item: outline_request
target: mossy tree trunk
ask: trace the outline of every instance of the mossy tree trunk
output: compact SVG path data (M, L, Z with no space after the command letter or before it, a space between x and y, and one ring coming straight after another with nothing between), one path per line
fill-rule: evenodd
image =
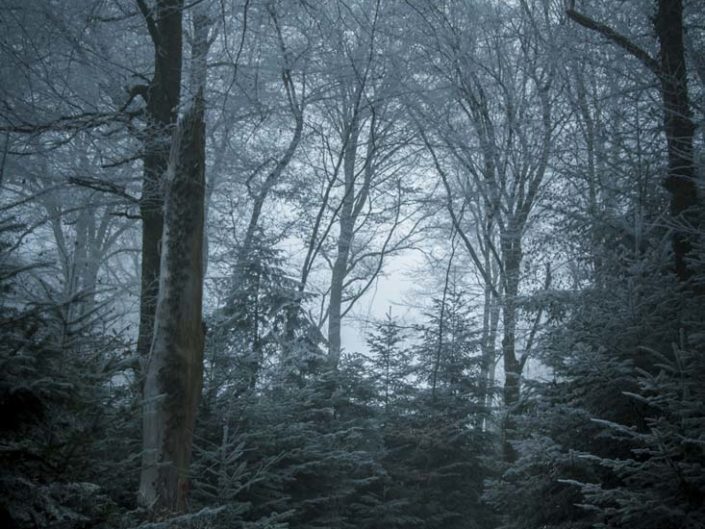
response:
M181 93L182 61L182 22L183 0L158 0L151 10L143 0L137 2L145 19L154 48L154 74L143 94L146 102L147 127L143 140L143 182L140 209L142 225L140 312L137 351L143 362L149 352L152 340L159 284L160 256L164 217L164 201L162 179L168 165L171 140L177 120Z
M201 393L203 373L204 331L202 316L205 177L205 131L203 90L208 27L207 18L196 12L194 16L194 34L192 76L195 94L192 104L178 125L172 144L168 171L161 259L159 293L154 328L154 336L146 368L143 416L143 459L139 495L140 502L154 513L184 512L187 508L189 473L194 425Z

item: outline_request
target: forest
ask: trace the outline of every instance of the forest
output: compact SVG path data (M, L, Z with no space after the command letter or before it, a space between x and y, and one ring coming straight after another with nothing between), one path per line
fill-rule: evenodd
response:
M705 1L690 0L0 0L0 527L11 529L169 529L705 529Z

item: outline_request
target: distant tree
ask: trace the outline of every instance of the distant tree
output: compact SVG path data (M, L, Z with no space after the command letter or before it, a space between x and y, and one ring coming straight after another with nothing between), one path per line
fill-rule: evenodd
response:
M494 337L501 332L501 357L504 374L503 398L508 415L505 430L510 433L512 416L520 404L522 374L531 352L529 334L521 332L523 320L520 302L528 262L527 242L538 223L538 214L551 174L549 170L558 117L554 111L554 100L556 68L548 49L554 42L550 18L540 5L500 6L492 2L479 2L473 5L456 3L449 9L420 6L419 36L429 42L419 52L428 65L427 75L433 89L425 82L419 84L410 103L422 139L445 194L445 207L485 291L484 318L484 375L488 385L495 357ZM511 458L511 446L506 444L506 456ZM501 313L501 328L497 323L498 309Z
M402 362L395 365L395 384L403 389L405 383L413 382L383 409L382 419L385 450L380 455L382 463L390 478L384 489L386 501L402 504L403 525L414 524L429 528L454 527L489 527L493 516L480 500L484 480L492 474L488 459L496 456L496 434L481 426L485 417L481 395L479 340L469 315L469 308L460 289L454 286L451 278L445 297L434 300L426 319L419 329L410 366ZM375 365L377 376L384 380L387 364L384 359L390 355L379 353ZM388 339L393 335L386 324L379 335ZM383 401L387 393L380 393L377 398ZM378 346L382 353L386 350Z
M310 286L310 279L317 263L324 260L327 266L318 319L328 338L331 366L336 366L342 351L341 332L343 320L382 272L387 257L412 245L418 222L417 207L414 203L414 185L402 181L401 175L412 167L418 151L412 144L413 132L407 125L403 109L399 103L398 73L390 60L398 45L388 34L387 22L391 21L394 5L374 1L350 2L334 2L317 15L322 44L317 53L320 61L330 66L317 72L322 94L309 112L311 133L305 163L315 178L295 183L313 188L307 193L298 192L303 221L300 228L306 247L299 288L302 295Z
M478 390L480 357L477 353L480 345L478 333L472 318L471 307L468 302L467 295L461 288L455 275L457 269L452 269L446 280L441 298L434 298L427 314L427 323L421 327L422 339L419 356L424 382L429 386L432 400L438 399L442 400L446 397L468 397Z
M370 364L370 370L377 397L380 401L383 416L393 412L389 409L400 405L404 407L406 402L411 396L413 392L413 382L412 377L415 369L413 356L409 347L405 342L406 334L399 321L392 316L390 308L382 321L375 323L372 333L368 336L367 343L369 350L369 354L365 355Z

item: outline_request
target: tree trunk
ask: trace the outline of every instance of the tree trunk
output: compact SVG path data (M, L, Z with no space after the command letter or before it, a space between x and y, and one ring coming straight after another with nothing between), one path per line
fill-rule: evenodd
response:
M177 120L181 86L182 54L182 18L183 0L159 0L153 12L143 11L154 46L154 74L147 89L146 98L147 129L144 140L143 181L140 209L142 220L141 274L140 295L140 315L137 351L143 360L148 355L153 338L154 320L158 296L161 242L164 222L162 178L167 169L172 133Z
M172 179L166 201L165 224L162 246L160 289L154 329L154 338L146 370L143 430L144 449L139 501L155 510L181 511L185 510L192 437L202 382L204 336L202 317L202 268L204 176L204 138L203 101L200 95L179 126L174 142L169 174Z
M345 146L343 165L344 179L344 194L340 211L340 231L337 244L337 252L332 271L328 317L329 360L333 368L337 367L342 349L341 344L342 301L344 285L353 238L355 218L355 163L357 152L359 133L359 122L356 114L350 124L351 129L348 142Z
M493 293L490 285L486 285L484 290L483 321L481 339L481 354L482 352L478 400L481 410L475 425L483 430L487 428L486 419L492 402L495 371L496 351L496 338L499 319L500 307ZM491 272L491 264L488 254L485 259L485 266L491 278L495 276Z
M441 308L439 316L438 337L436 352L433 367L431 385L432 402L435 404L436 400L438 375L440 367L444 344L443 340L445 331L446 309L448 291L450 280L450 275L452 268L453 260L455 252L454 240L451 236L451 251L445 273L443 291L441 301Z
M493 404L495 380L496 378L496 341L498 332L500 312L500 305L493 298L490 316L490 326L487 344L488 362L487 385L485 395L485 403L488 408Z
M664 109L664 127L667 140L668 158L668 173L663 185L671 194L670 211L676 223L691 221L695 225L693 212L689 211L697 202L697 190L694 177L693 150L693 139L695 127L692 122L687 83L687 72L684 52L682 0L659 0L654 25L660 45L659 61L661 90ZM683 282L692 275L685 261L693 246L692 237L677 226L672 241L677 277Z
M506 461L512 461L515 456L513 448L509 441L514 424L512 417L516 410L515 408L519 401L520 393L521 365L516 354L517 297L522 256L520 240L520 236L516 230L511 229L502 234L501 244L505 276L504 280L503 331L502 346L505 378L504 391L504 401L506 409L506 414L503 435L504 439L503 444L504 457Z
M155 512L181 512L187 509L188 478L194 426L202 387L204 342L205 337L202 316L205 177L205 131L203 89L208 26L206 17L194 14L193 77L199 81L192 106L180 122L173 141L169 163L162 247L159 293L154 329L154 336L147 367L144 391L143 430L143 457L139 496L141 504Z
M341 209L340 232L337 248L338 249L332 272L328 320L329 359L333 367L337 367L342 349L341 335L342 313L342 299L344 287L344 280L346 275L353 234L353 223L348 211L347 203ZM347 202L347 197L343 200Z
M513 234L504 234L502 244L502 253L505 271L505 285L503 313L503 334L502 345L505 376L504 399L506 407L512 407L518 402L520 393L520 364L516 355L516 334L517 314L516 299L518 294L519 276L521 261L521 251L517 236Z

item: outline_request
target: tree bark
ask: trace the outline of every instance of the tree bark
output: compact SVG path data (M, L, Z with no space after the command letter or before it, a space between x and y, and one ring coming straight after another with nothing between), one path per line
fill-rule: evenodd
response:
M140 502L156 511L164 510L174 512L185 510L192 437L202 382L204 335L202 319L202 270L204 175L204 138L203 101L200 95L181 123L175 139L169 173L171 180L166 205L159 296L154 329L154 338L147 365L144 393L143 428L144 451L140 489Z
M432 373L431 388L432 401L435 405L437 392L437 382L444 346L443 340L445 331L446 309L448 291L454 255L455 254L454 233L451 237L451 251L445 273L443 291L441 301L441 308L439 316L438 334L438 338Z
M677 223L695 221L692 209L697 203L697 191L694 175L693 152L693 139L695 127L692 122L687 83L687 73L684 50L682 0L659 0L657 13L654 19L654 26L660 45L659 61L661 90L664 109L664 128L667 140L668 158L668 172L663 185L671 193L670 212ZM682 281L689 279L692 272L689 268L686 259L693 248L692 236L677 226L674 233L672 242L674 254L676 276Z
M505 285L503 315L503 333L502 346L505 376L504 399L506 406L511 408L518 402L520 391L519 387L521 374L519 362L516 355L516 325L517 314L516 299L518 294L519 276L521 261L521 250L517 235L509 234L503 235L502 252L505 265Z
M194 35L192 76L198 84L192 105L179 124L172 145L167 176L168 191L166 197L160 273L159 295L154 326L154 336L147 365L144 390L143 429L143 458L139 495L140 503L154 512L181 512L187 509L188 479L194 426L202 387L205 332L202 319L205 188L205 132L203 86L205 78L205 55L207 51L207 19L197 12L194 16Z
M517 297L518 293L520 276L520 268L522 259L521 242L521 235L515 229L510 229L506 232L501 234L501 249L505 272L504 282L503 329L502 348L505 378L504 391L504 402L507 410L503 428L503 449L505 461L513 461L515 457L515 452L510 442L511 434L515 424L514 417L520 396L520 387L522 366L516 354Z
M332 271L328 317L328 327L329 359L332 366L337 367L342 349L341 342L342 303L345 278L348 272L348 264L354 231L355 215L355 164L357 153L359 134L359 119L356 113L350 124L350 130L345 149L343 164L344 180L344 193L340 210L340 218L339 222L340 230L337 243L337 252Z
M500 306L489 285L485 285L484 290L483 317L481 340L481 350L482 354L478 396L478 400L481 407L481 411L476 422L476 426L484 430L487 428L486 419L489 409L492 404L495 373L496 351L496 340L500 311ZM492 271L492 265L488 251L484 257L485 266L492 279L495 275Z
M177 120L181 86L182 54L182 20L183 0L159 0L153 10L149 10L143 2L138 2L147 23L154 47L154 73L146 91L146 104L147 126L144 142L142 195L140 201L140 210L142 221L141 274L140 293L140 313L137 351L141 359L147 358L152 341L159 283L161 241L164 222L164 194L162 188L162 177L167 170L172 133Z

